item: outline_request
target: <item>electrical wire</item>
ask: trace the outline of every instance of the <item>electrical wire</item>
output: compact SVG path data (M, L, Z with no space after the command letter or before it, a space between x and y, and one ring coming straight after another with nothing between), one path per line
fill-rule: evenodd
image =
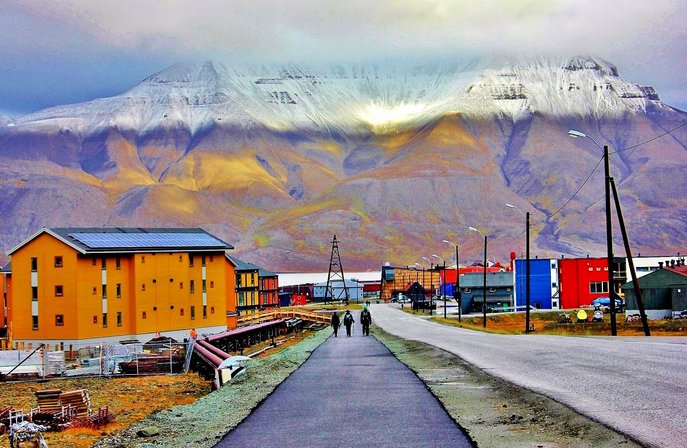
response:
M650 142L651 142L671 133L685 126L687 126L687 122L682 124L661 134L650 139L631 146L613 151L613 153L619 153L631 150Z

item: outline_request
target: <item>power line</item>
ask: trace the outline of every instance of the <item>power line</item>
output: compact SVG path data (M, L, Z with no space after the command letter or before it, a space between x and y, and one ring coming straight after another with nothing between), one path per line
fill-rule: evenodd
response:
M682 124L661 134L650 139L631 146L613 151L613 153L618 153L628 151L634 149L647 143L651 142L671 133L687 125L687 122Z

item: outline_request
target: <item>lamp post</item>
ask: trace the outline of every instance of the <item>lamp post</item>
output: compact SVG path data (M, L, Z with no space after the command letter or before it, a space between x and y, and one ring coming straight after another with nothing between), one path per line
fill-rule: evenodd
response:
M430 315L432 314L433 294L434 296L433 283L433 273L434 265L432 261L428 258L423 256L422 259L426 260L429 263L430 267L430 271L429 269L430 275ZM424 281L424 275L423 277L423 283ZM425 298L426 300L426 296L425 294ZM424 289L424 284L423 287Z
M613 285L613 264L612 229L611 217L610 176L609 151L608 145L602 146L591 136L576 130L569 130L568 134L572 137L588 138L592 140L596 146L603 150L605 178L605 203L607 250L608 276L608 283L610 303L611 323L611 336L617 336L615 305L615 289Z
M483 302L482 306L483 310L483 327L486 328L486 288L487 284L486 280L487 260L487 247L488 239L487 235L485 235L479 230L473 227L468 227L469 230L474 231L478 233L483 236L484 240L484 253L483 276Z
M434 257L442 261L443 262L443 266L444 280L441 284L442 286L442 294L444 305L444 318L446 319L447 315L446 306L446 263L444 259L435 254L432 254L432 257Z
M530 212L524 212L519 208L506 202L505 206L517 210L526 216L526 314L525 333L529 333L530 329L530 290L531 292L530 283L531 276L530 253Z
M443 240L443 242L454 246L455 248L456 275L456 278L454 294L454 298L456 298L458 306L458 319L461 323L462 307L462 302L461 297L459 275L460 277L459 266L459 249L458 245L447 240Z

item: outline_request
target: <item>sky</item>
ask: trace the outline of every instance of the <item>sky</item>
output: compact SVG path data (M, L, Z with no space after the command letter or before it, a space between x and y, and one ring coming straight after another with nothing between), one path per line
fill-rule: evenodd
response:
M122 94L145 78L177 62L213 60L227 64L273 64L293 62L314 65L351 62L381 61L410 62L459 58L516 59L586 55L602 58L616 65L622 78L655 88L664 102L687 112L687 3L683 0L373 0L115 0L22 0L1 0L0 5L0 113L18 116L51 106Z

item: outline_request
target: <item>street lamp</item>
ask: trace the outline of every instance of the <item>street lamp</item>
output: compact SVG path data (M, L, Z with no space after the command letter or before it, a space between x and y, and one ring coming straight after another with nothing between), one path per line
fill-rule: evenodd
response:
M446 263L444 259L435 254L432 254L432 257L434 257L442 261L443 265L444 280L442 283L442 293L444 304L444 318L446 319L447 315L446 306L447 305L446 298Z
M530 329L530 290L531 292L530 283L531 274L530 255L530 211L524 212L519 208L512 204L506 203L505 206L517 210L526 216L526 314L525 333L529 333Z
M487 284L486 280L487 260L487 247L488 239L487 235L485 235L479 230L473 227L468 227L469 230L477 232L484 237L484 253L483 276L483 306L482 304L483 312L483 327L486 328L486 288Z
M433 286L433 272L434 266L432 261L428 258L423 256L422 259L426 260L429 263L430 267L430 316L432 313L433 297L434 293ZM424 287L424 275L423 273L423 289ZM425 294L425 298L426 300L426 296Z
M461 323L462 307L462 302L461 297L459 275L460 277L459 266L459 246L456 244L448 240L443 240L443 242L454 246L455 248L456 275L456 278L454 294L454 298L456 298L458 306L458 319Z
M608 282L610 302L611 324L611 335L616 337L617 333L616 326L615 303L615 289L613 285L613 264L612 229L611 217L610 178L609 149L607 145L602 146L591 136L576 130L569 130L568 135L575 138L588 138L593 141L596 146L603 150L605 177L605 194L606 228L607 248L608 278Z

